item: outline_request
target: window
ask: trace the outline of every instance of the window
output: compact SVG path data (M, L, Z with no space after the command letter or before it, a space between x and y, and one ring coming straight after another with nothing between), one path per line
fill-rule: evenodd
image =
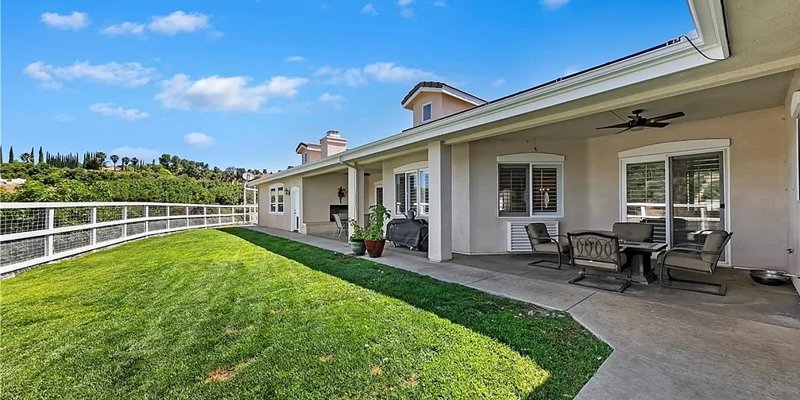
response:
M383 204L383 186L376 186L375 191L375 203L378 204Z
M528 201L528 184L529 164L500 164L498 170L498 204L500 216L529 216Z
M409 209L414 209L419 215L426 215L430 212L429 195L429 171L423 170L404 171L395 173L395 191L396 201L395 214L406 214Z
M563 216L563 156L538 153L530 153L504 156L498 157L498 216L503 217Z
M284 213L284 188L281 184L280 186L274 186L269 189L269 209L270 213Z
M308 162L308 153L303 153L302 156L302 163L304 164Z
M422 106L422 120L423 122L428 121L432 119L432 105L431 103L427 103Z

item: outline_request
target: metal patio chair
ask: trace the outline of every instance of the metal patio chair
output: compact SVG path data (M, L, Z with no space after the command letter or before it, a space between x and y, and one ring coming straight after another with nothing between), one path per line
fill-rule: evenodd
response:
M696 273L712 275L717 266L726 246L733 234L722 230L703 231L705 238L703 245L687 243L680 244L660 254L657 263L661 267L660 276L661 283L664 287L692 291L723 296L726 294L726 285L709 282L675 278L671 276L670 270L674 269Z
M334 213L333 215L336 226L337 231L336 232L336 238L339 239L342 233L348 234L347 233L348 229L347 225L343 223L341 217L338 213Z
M630 222L618 222L613 224L612 231L618 235L619 240L626 241L651 243L653 240L654 228L653 224Z
M565 236L559 235L555 237L551 237L544 223L531 223L525 226L525 227L534 255L541 257L527 265L540 266L555 269L561 269L563 257L566 257L569 261L569 244L560 242L559 238L566 238ZM543 262L552 264L552 261L540 256L557 256L557 267L538 265Z
M628 264L628 258L626 254L620 253L619 238L614 232L602 231L581 231L567 233L572 259L572 265L581 267L580 275L568 281L569 283L584 286L605 290L610 290L622 293L632 282L632 270ZM622 284L612 289L597 285L590 284L582 281L588 277L621 280ZM618 273L627 269L627 277L623 279L607 275L587 274L589 268Z

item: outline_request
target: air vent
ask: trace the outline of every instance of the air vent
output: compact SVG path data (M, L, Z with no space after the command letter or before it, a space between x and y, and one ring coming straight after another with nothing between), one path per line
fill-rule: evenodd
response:
M531 246L525 228L526 225L533 222L540 222L545 224L551 237L556 237L559 233L559 221L517 221L513 222L508 222L508 227L507 250L510 252L531 252Z

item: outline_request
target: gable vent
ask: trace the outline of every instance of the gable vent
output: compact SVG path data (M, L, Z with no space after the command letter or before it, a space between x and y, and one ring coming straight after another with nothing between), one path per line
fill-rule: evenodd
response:
M559 222L550 220L551 221L530 221L508 222L508 227L507 250L510 252L528 252L532 251L525 227L528 224L534 222L540 222L545 224L551 237L556 237L559 233Z

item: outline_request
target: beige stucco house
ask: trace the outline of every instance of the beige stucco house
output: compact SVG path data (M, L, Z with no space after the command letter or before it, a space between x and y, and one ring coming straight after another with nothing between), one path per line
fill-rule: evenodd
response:
M800 9L795 1L726 1L716 0L688 0L698 35L680 38L615 61L488 102L444 83L428 82L417 84L401 102L414 115L411 128L380 140L316 159L252 182L260 192L259 224L309 234L332 230L331 210L346 208L351 218L362 222L369 205L382 203L399 217L411 207L430 222L429 259L447 262L455 252L470 255L529 251L523 225L533 221L544 221L552 231L563 233L580 229L608 229L616 221L647 219L661 225L657 233L667 244L678 243L694 230L715 226L734 232L724 264L782 268L800 274L800 193L798 189L798 118L800 98ZM637 108L644 119L679 112L685 113L662 128L596 129L605 126L626 123ZM347 198L338 198L339 188L347 188Z

